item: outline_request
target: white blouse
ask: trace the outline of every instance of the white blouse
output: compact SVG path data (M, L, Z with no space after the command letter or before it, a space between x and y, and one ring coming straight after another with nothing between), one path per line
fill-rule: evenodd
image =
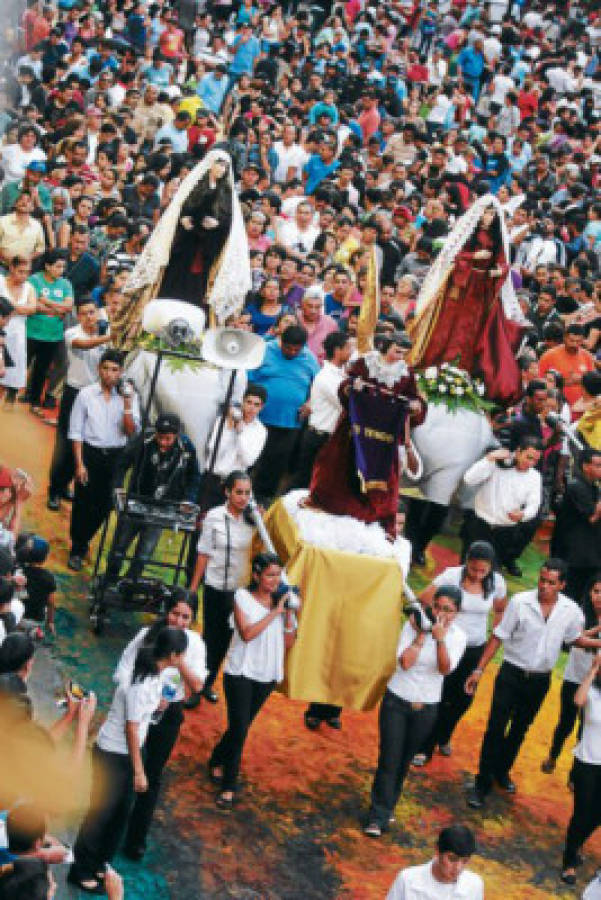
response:
M425 641L413 666L405 670L398 662L396 671L388 682L388 690L407 702L434 704L440 702L444 676L439 672L437 660L437 645L431 634L427 633ZM445 643L450 662L450 671L456 668L465 650L466 644L466 637L455 621L450 624L445 639ZM406 621L401 632L397 653L397 660L401 658L402 653L412 644L418 634L409 621Z
M454 622L467 635L467 646L475 647L486 643L488 616L495 601L506 597L507 591L505 579L500 573L495 572L492 590L486 595L469 593L461 587L463 569L462 565L448 568L434 578L433 583L437 587L444 585L452 585L461 589L462 599L461 608Z
M184 628L188 641L187 647L183 659L184 663L191 671L194 676L204 683L208 673L206 665L206 651L203 639L197 632ZM150 628L145 627L131 640L124 650L113 675L113 679L116 683L126 685L130 682L138 650ZM167 667L161 674L161 685L170 687L173 691L172 702L179 702L185 698L185 689L179 670L174 667Z
M241 676L264 683L282 681L284 673L284 617L280 614L255 638L247 642L242 639L232 614L234 631L224 667L224 672L233 676ZM268 614L268 610L246 589L240 587L235 594L235 602L250 624L256 624Z
M117 687L107 716L98 733L97 746L105 752L127 755L126 724L129 722L138 724L139 747L144 745L153 712L157 709L161 698L162 682L160 675L147 678L140 682L124 685L120 683Z
M601 766L601 691L593 684L589 691L586 703L583 712L583 727L580 740L574 750L574 756L583 763Z

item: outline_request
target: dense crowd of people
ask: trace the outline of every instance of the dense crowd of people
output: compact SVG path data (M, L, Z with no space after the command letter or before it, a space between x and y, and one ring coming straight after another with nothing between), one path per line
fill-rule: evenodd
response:
M601 13L591 1L388 0L372 7L361 0L271 3L267 0L27 0L0 71L0 390L4 416L19 402L56 431L46 491L53 514L70 502L70 570L87 568L92 541L112 509L112 490L136 460L134 491L148 498L202 507L203 516L188 564L187 588L175 588L162 617L132 638L116 670L114 698L94 743L92 800L76 840L69 880L86 892L122 897L122 882L110 865L125 831L124 851L132 860L142 860L162 777L187 708L220 700L215 686L221 667L229 723L208 762L220 810L236 806L240 764L247 732L282 675L299 623L281 583L282 565L270 552L253 556L251 584L245 581L255 529L247 514L252 493L264 508L286 490L309 490L309 504L360 518L365 508L340 492L351 440L344 384L389 378L388 394L401 390L409 408L388 490L373 501L371 512L393 543L405 514L413 568L423 567L429 543L446 527L448 505L417 498L399 501L397 484L419 478L423 465L409 432L426 418L427 404L410 369L419 342L422 366L454 361L472 375L480 363L502 374L515 365L521 385L500 400L485 377L494 443L464 466L461 562L435 575L399 631L398 662L379 707L379 751L364 832L375 839L390 829L409 769L452 754L451 739L472 702L483 670L504 647L469 807L481 809L495 786L513 795L512 766L547 693L562 647L569 646L559 718L543 771L550 775L577 720L581 723L570 780L575 798L560 875L574 885L583 845L600 823L601 396ZM131 273L186 176L206 157L209 167L182 208L162 283L162 295L204 305L240 207L250 263L250 289L226 323L264 339L266 355L199 447L175 414L166 411L147 423L115 337L124 322ZM46 540L24 529L23 512L34 486L27 472L0 466L0 694L20 710L13 727L32 726L27 687L36 647L32 627L55 631L56 588ZM52 897L56 887L48 864L66 861L67 849L48 835L46 814L24 802L8 809L6 849L0 849L0 898ZM458 824L442 830L432 862L399 873L389 898L483 896L481 879L463 867L477 848L472 832ZM121 521L106 576L135 583L159 546L161 527ZM423 289L471 208L480 215L441 283L442 303L423 351ZM57 742L74 723L74 758L81 763L96 698L68 693L66 713L47 738ZM521 579L520 558L543 524L553 529L550 550L533 588L510 592L504 574ZM472 314L474 297L488 317L507 280L517 300L516 322L477 340L486 319ZM307 728L342 727L340 707L312 703L304 716ZM374 269L380 291L370 357L361 346L363 319L373 297ZM194 630L201 587L203 638Z

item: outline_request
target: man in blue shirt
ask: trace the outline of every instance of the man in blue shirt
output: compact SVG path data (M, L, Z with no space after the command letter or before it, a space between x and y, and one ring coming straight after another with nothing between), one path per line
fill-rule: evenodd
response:
M305 191L306 195L312 195L322 181L338 169L340 164L336 157L336 138L332 135L326 134L319 145L317 154L312 155L304 167L303 172L305 179Z
M255 63L260 54L260 41L253 34L251 25L248 23L242 23L240 27L240 33L235 39L233 43L233 58L229 68L230 78L230 87L234 84L242 74L252 75Z
M307 403L314 378L319 371L319 364L307 347L307 331L300 325L291 325L285 329L278 340L268 342L262 366L248 373L249 382L263 386L267 391L267 400L260 415L261 420L267 428L267 439L259 461L253 482L256 496L265 506L275 496L281 479L288 471L291 458L297 442L303 419L307 417L309 411Z
M481 40L476 40L473 46L469 45L462 49L457 58L457 62L461 72L465 85L471 91L474 101L477 101L480 93L480 84L485 64L485 59L483 53L483 45Z
M173 122L164 125L155 133L155 147L158 147L163 140L168 140L171 144L174 153L186 153L188 150L188 135L187 130L191 123L191 117L189 112L182 110L177 113Z
M227 68L225 64L219 62L213 72L206 73L198 84L197 93L207 109L216 115L220 112L228 87L228 80L226 76Z

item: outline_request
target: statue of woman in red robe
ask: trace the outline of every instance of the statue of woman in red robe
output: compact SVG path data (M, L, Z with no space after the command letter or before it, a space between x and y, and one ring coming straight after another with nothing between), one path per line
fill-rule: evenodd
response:
M494 197L488 195L479 199L457 223L423 285L417 304L417 313L409 330L414 343L411 358L412 363L425 367L451 362L472 375L481 376L485 381L488 397L504 405L518 401L521 391L521 376L515 356L523 334L523 318L510 284L506 245L507 241L502 209ZM508 287L510 297L501 296Z
M390 536L394 538L398 501L399 479L399 445L409 443L409 428L422 424L426 414L426 403L418 394L414 375L405 361L410 344L406 336L397 332L380 339L380 349L368 352L353 363L338 391L343 410L332 436L322 448L315 461L307 504L336 515L348 515L366 523L379 522ZM366 417L363 423L365 432L389 443L391 451L382 469L382 457L377 462L377 479L370 483L365 476L370 464L362 467L357 458L357 445L350 430L360 428L349 414L349 403L353 403L353 392L358 392L369 400L364 406Z

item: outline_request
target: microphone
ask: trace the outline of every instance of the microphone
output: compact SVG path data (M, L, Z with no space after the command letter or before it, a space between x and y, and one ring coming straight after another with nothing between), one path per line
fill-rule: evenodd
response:
M545 420L546 424L555 430L559 430L581 453L584 449L584 446L578 437L574 434L573 429L564 422L558 413L551 412L546 415Z

